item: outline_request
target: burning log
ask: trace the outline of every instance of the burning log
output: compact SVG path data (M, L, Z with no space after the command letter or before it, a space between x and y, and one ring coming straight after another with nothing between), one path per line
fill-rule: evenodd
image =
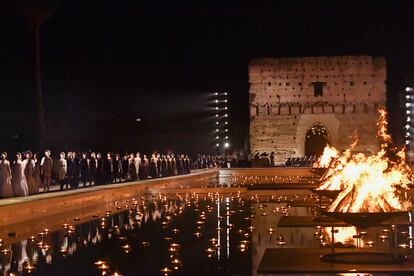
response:
M355 145L355 143L348 149L341 154L337 154L335 159L331 158L331 163L322 181L316 190L343 190L327 209L331 212L388 212L405 211L411 208L410 202L399 195L399 190L410 188L413 178L411 169L406 165L404 148L398 151L394 148L390 149L391 137L387 132L387 127L386 114L385 110L381 109L378 125L378 136L381 142L381 149L375 154L366 156L362 153L352 154L351 150ZM327 152L334 152L335 149L329 148ZM390 151L393 155L390 159ZM333 154L327 154L329 157Z

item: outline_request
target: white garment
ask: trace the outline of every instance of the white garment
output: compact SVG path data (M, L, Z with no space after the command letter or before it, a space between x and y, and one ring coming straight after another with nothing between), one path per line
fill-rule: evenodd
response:
M23 162L19 160L14 163L13 167L12 178L12 186L13 192L15 196L27 196L28 194L28 187L26 179L24 172L27 162L23 163Z

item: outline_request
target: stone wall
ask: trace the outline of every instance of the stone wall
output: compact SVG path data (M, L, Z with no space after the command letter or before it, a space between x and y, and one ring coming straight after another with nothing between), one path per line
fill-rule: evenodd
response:
M275 152L277 162L283 162L287 157L304 155L305 136L310 125L317 122L322 123L328 130L330 138L330 143L340 149L345 149L353 142L354 130L358 131L360 141L356 150L369 151L376 151L378 144L376 137L376 121L378 117L377 109L386 105L386 66L384 58L374 58L366 56L345 56L341 57L321 57L287 58L276 59L268 58L252 60L249 67L250 97L250 144L252 152ZM315 95L315 82L322 86L323 95Z

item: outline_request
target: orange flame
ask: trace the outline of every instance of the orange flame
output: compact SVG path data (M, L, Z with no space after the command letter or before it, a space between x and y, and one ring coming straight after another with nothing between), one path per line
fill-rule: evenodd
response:
M386 149L392 141L391 137L387 131L387 114L385 110L379 109L380 117L378 123L378 136L381 140L381 150L375 154L370 156L366 156L362 153L351 154L351 148L343 152L330 167L323 180L317 189L322 190L342 190L337 197L328 208L328 211L343 212L389 212L403 210L408 210L411 206L408 200L401 198L401 188L408 189L408 185L412 183L412 170L406 165L404 148L396 152L394 161L390 159L387 155Z
M325 147L322 156L320 157L314 167L324 168L328 168L331 162L331 160L338 157L339 153L337 149L328 145L326 146Z
M379 109L380 116L377 124L378 128L378 132L377 135L381 140L382 141L381 146L382 149L385 149L389 144L392 140L391 136L388 133L388 129L387 112L382 108Z

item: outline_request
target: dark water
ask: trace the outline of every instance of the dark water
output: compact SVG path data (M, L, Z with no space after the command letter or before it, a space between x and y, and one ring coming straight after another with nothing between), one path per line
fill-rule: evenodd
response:
M330 229L309 227L276 228L282 216L307 216L316 214L316 207L290 207L294 200L303 201L304 196L277 197L268 195L257 196L225 195L214 194L204 195L187 194L182 196L168 195L147 196L121 203L104 217L96 218L86 223L75 225L62 225L61 230L34 236L35 240L24 240L11 246L1 247L11 252L0 252L0 271L5 275L118 275L164 275L161 269L167 268L167 275L255 275L259 264L265 250L270 247L316 248L330 242ZM388 248L390 239L379 239L384 229L374 228L368 230L360 246L367 246L367 241L373 241L376 248ZM357 242L351 237L356 234L356 229L352 227L339 228L336 242L351 245ZM408 237L412 235L411 229L401 229L399 243L412 243ZM99 261L104 262L104 266L95 263Z
M11 254L2 256L2 272L9 270L18 275L29 275L28 262L35 266L30 275L103 275L111 275L116 272L122 275L162 275L160 269L167 267L174 271L174 275L247 275L251 274L250 248L246 241L246 250L242 252L238 247L241 241L251 239L249 234L243 235L238 230L249 233L246 227L250 226L250 220L243 218L250 214L250 205L223 198L199 198L193 197L181 198L175 197L165 200L151 199L144 201L138 200L136 206L131 206L128 210L73 227L73 234L69 234L71 226L56 232L46 234L44 238L37 236L35 241L25 240L11 246ZM94 263L103 260L109 269L101 269ZM173 243L180 244L175 253L167 251ZM226 216L226 209L231 210L237 209L236 213ZM175 265L170 262L177 259L182 265ZM213 237L218 242L210 242ZM218 211L222 213L218 217ZM207 252L210 247L211 253Z

